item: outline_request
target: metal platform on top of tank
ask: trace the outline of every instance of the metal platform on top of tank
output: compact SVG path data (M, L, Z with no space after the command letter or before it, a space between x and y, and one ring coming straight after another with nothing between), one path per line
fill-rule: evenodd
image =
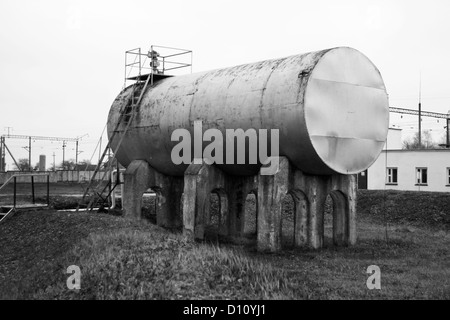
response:
M169 75L153 73L153 81L156 81L164 79L169 77L173 77L173 75ZM150 74L143 74L145 75L136 76L128 78L126 79L129 80L146 81Z

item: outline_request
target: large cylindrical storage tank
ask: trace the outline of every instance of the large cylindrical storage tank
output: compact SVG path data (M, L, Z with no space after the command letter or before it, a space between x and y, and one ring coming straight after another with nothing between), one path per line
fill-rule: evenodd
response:
M117 153L117 160L126 167L132 160L146 160L153 168L167 175L182 176L186 168L186 164L176 165L171 161L171 150L179 142L171 141L171 133L179 127L193 131L194 120L203 120L203 129L216 128L225 133L225 129L279 129L279 154L285 156L299 169L306 173L324 175L337 173L344 174L355 174L368 168L378 158L387 137L389 117L388 97L380 72L368 58L357 50L345 46L325 50L205 72L167 78L157 81L152 87L148 86L136 114ZM108 134L110 138L118 120L121 108L129 101L132 90L129 86L118 95L111 108L108 120ZM222 165L223 170L233 175L244 175L255 173L255 169L248 165ZM111 142L112 148L116 147L124 128L124 123Z

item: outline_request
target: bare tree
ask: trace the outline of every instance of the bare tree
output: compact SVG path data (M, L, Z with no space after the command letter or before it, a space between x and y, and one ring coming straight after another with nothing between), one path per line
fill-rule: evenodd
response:
M447 142L447 132L444 132L439 139L437 145L438 143L438 146L442 148L446 148Z
M78 163L80 166L84 166L92 164L90 163L92 162L88 159L85 159L83 160Z
M433 141L433 138L430 131L426 130L422 132L421 139L421 145L419 142L419 136L418 132L412 137L409 139L404 141L403 144L403 149L432 149L437 148L437 144Z
M58 169L63 170L74 170L75 168L75 161L72 159L62 162L58 167Z
M23 171L30 171L30 167L29 162L27 158L20 158L22 159L18 159L17 164L14 164L16 170Z

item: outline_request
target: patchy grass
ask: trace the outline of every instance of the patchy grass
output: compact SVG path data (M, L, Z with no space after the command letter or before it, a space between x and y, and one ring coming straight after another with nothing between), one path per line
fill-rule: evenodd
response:
M144 231L135 231L127 230L118 232L92 235L74 248L67 258L67 264L76 264L82 267L82 289L79 293L67 290L65 282L67 275L61 275L59 281L34 295L34 298L83 299L254 299L293 298L293 294L286 281L282 270L277 270L251 259L238 250L202 244L185 243L179 234L171 234L154 227Z
M113 230L117 231L126 228L141 230L144 226L128 220L108 215L82 212L76 213L57 212L52 210L40 210L38 211L21 211L0 225L0 299L29 298L40 288L44 288L54 281L58 274L66 270L65 255L78 243L93 233L105 232Z
M427 192L402 191L388 190L360 190L358 193L358 214L365 216L370 217L375 221L381 223L402 224L424 228L441 229L450 231L450 198L449 193Z
M447 195L428 193L361 191L358 197L358 244L352 247L335 249L328 240L325 248L318 251L290 248L278 254L258 254L253 245L186 243L180 234L169 232L149 223L139 223L111 215L88 213L70 213L50 211L20 212L0 226L0 298L51 299L450 299L450 235L445 221L448 211ZM74 264L80 266L82 273L81 284L82 288L79 292L69 291L66 287L66 267ZM366 286L368 275L366 271L369 265L380 266L382 290L368 290ZM384 208L389 208L389 212L386 230ZM286 202L283 210L292 210L292 203ZM284 212L283 217L290 223L289 215ZM249 231L255 229L250 221ZM387 205L384 196L392 202ZM327 210L333 210L328 203ZM444 220L435 221L438 216ZM247 208L253 209L251 202Z
M385 237L385 230L383 225L375 224L367 218L361 218L358 225L358 244L352 247L338 248L329 245L317 252L306 250L292 250L280 253L276 259L271 259L274 266L287 271L294 287L302 287L302 283L296 280L306 276L314 286L309 288L310 298L315 299L450 299L450 236L448 232L442 231L432 232L420 229L410 232L399 226L392 226L388 228L388 242ZM380 267L382 290L368 290L366 286L368 275L366 271L369 265L376 265Z

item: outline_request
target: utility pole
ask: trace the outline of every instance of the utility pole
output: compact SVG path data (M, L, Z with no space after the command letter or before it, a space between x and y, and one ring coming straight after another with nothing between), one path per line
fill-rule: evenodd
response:
M54 170L52 171L56 171L55 158L55 154L53 151L53 168Z
M419 89L419 94L418 115L418 132L419 148L422 148L421 131L421 120L422 122L421 115L421 74L420 72Z
M450 148L450 131L449 127L450 121L450 109L448 112L448 118L446 119L447 123L446 128L446 148Z
M3 142L4 149L5 147L6 149L14 162L18 170L20 170L20 166L19 165L15 159L12 153L7 146L5 140ZM25 148L26 150L26 147Z
M78 170L78 153L79 155L78 150L79 141L77 139L76 144L76 154L75 165Z
M418 136L419 148L422 148L421 130L421 102L419 102L418 107Z
M63 160L62 164L63 166L63 170L65 170L65 153L66 143L67 142L63 141L62 150L63 148Z
M10 130L13 131L13 127L5 127L5 128L8 132L8 137L10 134Z
M445 126L446 132L446 144L440 144L439 146L443 147L450 148L450 109L447 114L425 111L420 110L420 117L425 116L423 117L428 117L440 119L445 119L447 124L446 128ZM405 114L414 115L414 116L419 115L419 112L415 109L409 109L394 107L389 107L389 111L393 113Z
M88 136L89 136L89 134L85 134L81 136L78 136L76 139L76 167L78 171L78 155L82 153L84 151L80 151L78 150L79 148L79 140L82 140L83 137Z
M2 135L0 138L0 172L4 172L5 170L5 157L4 138Z
M67 142L76 142L78 147L78 143L84 136L88 136L88 133L80 137L74 138L53 137L41 136L12 135L11 136L10 131L14 131L12 127L5 127L8 131L8 135L2 135L0 141L3 141L0 145L0 159L2 154L1 146L3 146L3 153L5 156L5 147L13 158L12 154L7 147L5 142L6 138L13 139L25 139L29 141L28 146L22 147L27 150L30 156L28 157L30 170L31 170L31 157L32 153L31 140L59 141L63 141L63 163L65 160L65 149ZM2 168L1 165L5 168L5 159L3 158L0 162L0 172ZM55 167L55 162L54 165Z
M31 156L32 152L31 145L31 137L29 137L29 147L28 145L29 151L29 171L32 171Z
M29 166L28 171L32 171L31 158L31 137L32 136L28 137L29 142L28 146L22 147L26 150L27 150L29 155L28 160L28 164Z

